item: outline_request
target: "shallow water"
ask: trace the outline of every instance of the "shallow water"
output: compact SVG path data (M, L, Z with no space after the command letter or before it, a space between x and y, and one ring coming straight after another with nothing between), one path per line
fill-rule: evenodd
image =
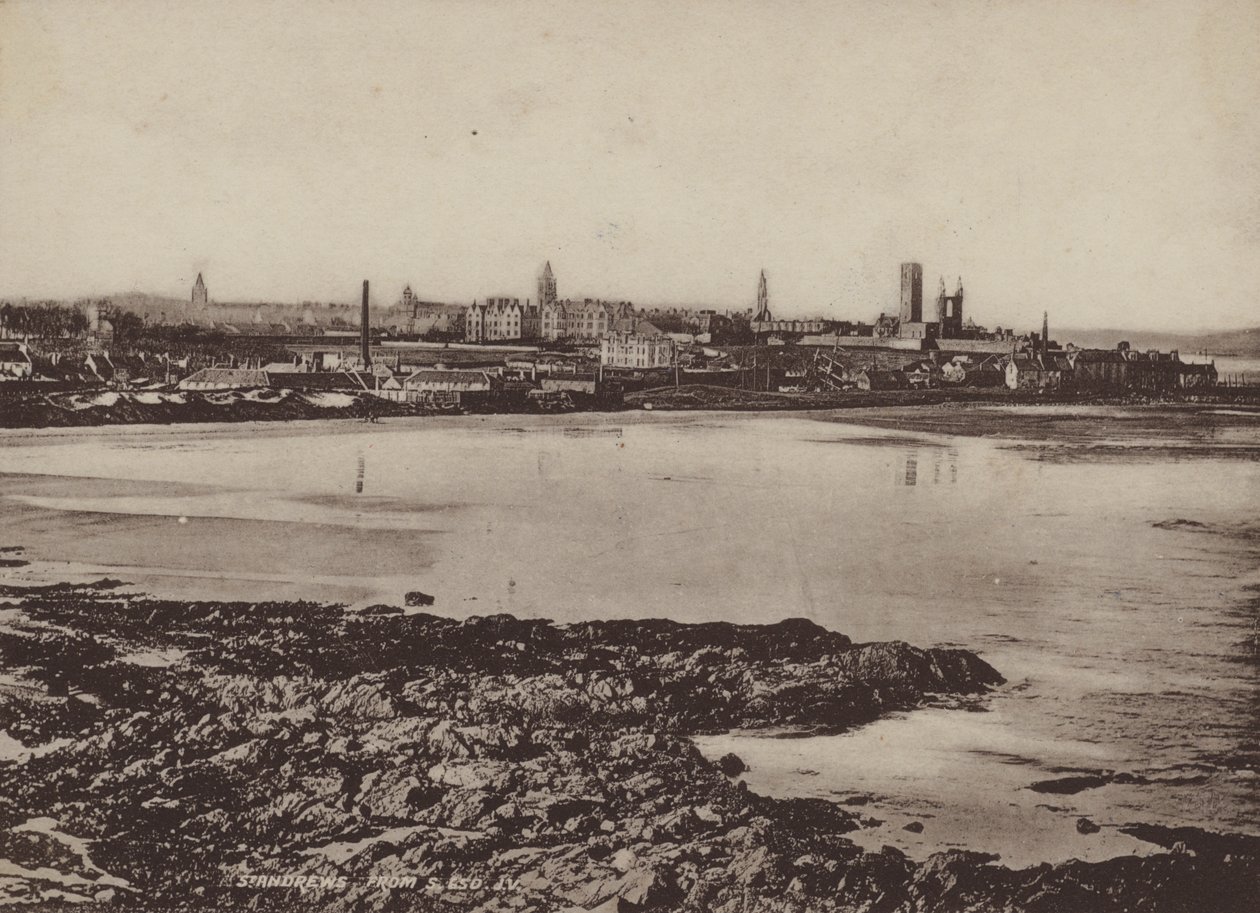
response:
M885 823L857 839L895 843L918 855L948 844L1001 853L1010 862L1102 857L1141 849L1110 826L1138 820L1258 833L1255 596L1244 588L1260 581L1256 528L1260 463L1203 454L1181 461L1176 439L1152 440L1131 456L1099 462L1044 459L1011 443L847 426L831 415L708 415L442 418L364 426L349 422L0 433L0 495L8 544L26 546L30 567L4 570L8 579L112 575L167 596L397 602L412 588L437 596L436 610L458 615L502 611L566 620L656 615L688 620L770 621L802 615L860 640L896 639L977 649L1010 680L976 712L928 709L837 737L791 740L730 736L701 741L706 750L734 750L751 763L750 786L778 794L875 797L862 812ZM1060 795L1029 791L1033 782L1095 771L1120 771L1138 781ZM1232 426L1227 445L1260 443L1260 426ZM1074 822L1083 814L1105 827L1099 835L1079 835ZM911 820L925 824L922 835L900 829Z

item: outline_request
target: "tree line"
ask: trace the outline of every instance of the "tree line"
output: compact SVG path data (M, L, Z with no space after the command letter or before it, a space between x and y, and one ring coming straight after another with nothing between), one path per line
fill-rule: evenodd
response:
M7 302L0 306L0 327L5 328L10 336L56 337L74 337L83 335L89 328L89 322L85 313L76 307L50 303L42 303L18 305Z

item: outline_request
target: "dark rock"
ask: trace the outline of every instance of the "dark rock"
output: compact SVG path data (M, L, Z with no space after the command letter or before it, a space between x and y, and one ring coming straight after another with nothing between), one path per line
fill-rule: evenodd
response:
M924 826L921 822L915 821L904 825L902 829L905 831L917 834L924 832Z
M1076 822L1076 830L1080 833L1085 835L1092 834L1099 832L1101 828L1089 819L1084 817L1079 817Z
M399 607L382 604L373 604L362 609L360 614L364 616L384 616L399 615L403 614L403 610Z
M18 615L39 620L31 630L14 621L0 635L0 659L64 696L4 697L2 728L28 746L66 738L60 747L20 762L18 776L0 777L0 811L7 822L54 816L63 832L90 841L93 864L131 883L114 901L154 909L295 909L287 893L237 889L220 872L259 872L273 859L281 874L345 872L352 886L334 908L372 913L416 903L417 898L366 890L368 876L405 872L445 879L454 874L521 880L519 889L468 903L525 911L589 908L819 913L825 910L1242 910L1256 880L1260 850L1254 839L1137 825L1127 831L1175 852L1011 871L984 854L940 853L920 863L893 849L867 854L844 838L859 822L837 802L759 797L737 778L747 767L733 754L710 764L689 740L696 733L772 724L799 733L834 731L945 697L978 694L1001 679L992 668L964 650L920 650L905 644L859 644L802 619L772 625L686 624L658 619L566 625L502 615L457 619L378 608L361 614L307 603L183 603L88 587L13 588L0 585ZM65 843L29 840L0 826L0 856L28 868L71 866ZM120 659L133 651L171 648L188 654L171 668L142 668ZM102 705L70 709L69 693L99 695ZM426 897L416 909L450 905Z
M435 601L435 597L420 591L411 591L405 594L405 605L409 607L428 606L434 605Z
M1028 788L1036 792L1047 794L1072 795L1088 789L1096 788L1107 784L1109 780L1106 776L1100 775L1080 775L1033 782Z

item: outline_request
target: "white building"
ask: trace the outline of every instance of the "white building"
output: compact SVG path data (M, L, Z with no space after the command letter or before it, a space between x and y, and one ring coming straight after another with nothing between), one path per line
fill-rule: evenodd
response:
M606 367L648 369L673 367L675 360L675 342L666 335L650 335L622 332L610 332L600 341L600 364Z

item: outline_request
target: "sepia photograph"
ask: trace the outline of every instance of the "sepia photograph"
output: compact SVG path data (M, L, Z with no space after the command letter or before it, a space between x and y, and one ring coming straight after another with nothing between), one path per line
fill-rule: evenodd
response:
M0 0L0 909L92 913L110 910L407 913L1250 913L1260 909L1260 1L1245 0Z

